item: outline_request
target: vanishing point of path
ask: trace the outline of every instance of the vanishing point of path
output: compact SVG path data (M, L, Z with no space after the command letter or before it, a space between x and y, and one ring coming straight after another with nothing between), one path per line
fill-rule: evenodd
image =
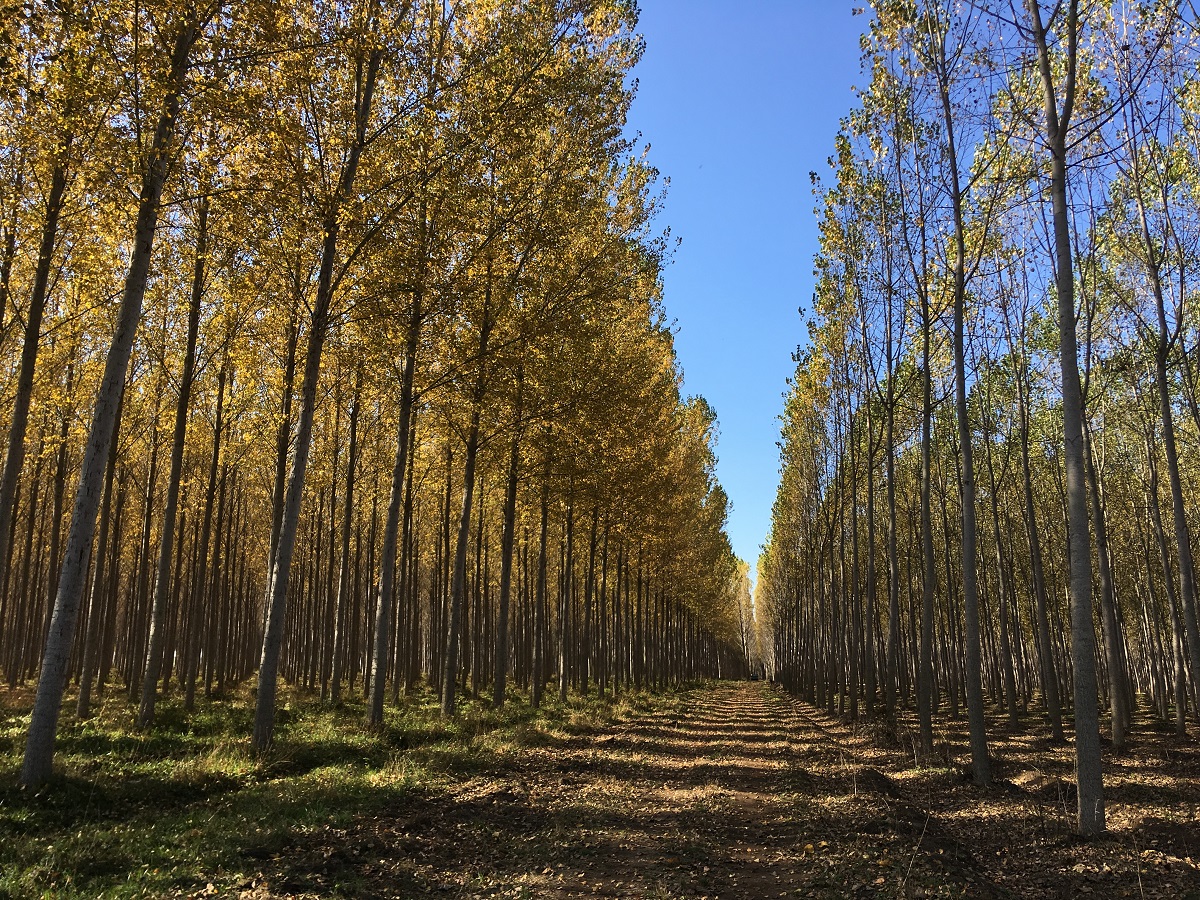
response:
M988 896L993 893L955 860L969 856L951 842L936 839L926 817L897 801L886 776L856 763L831 727L794 705L776 689L763 683L729 683L691 692L598 733L548 739L500 758L482 756L476 773L447 782L446 791L417 793L387 812L343 830L306 835L277 859L266 889L245 891L243 897L305 896L322 886L361 896L567 898L583 897L704 898L905 896L924 875L934 894Z

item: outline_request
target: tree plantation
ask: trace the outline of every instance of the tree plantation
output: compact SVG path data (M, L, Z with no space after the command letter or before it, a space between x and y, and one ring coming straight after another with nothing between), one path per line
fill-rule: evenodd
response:
M818 78L768 84L772 38L801 31L789 70L814 72L807 47L840 42L787 3L746 10L760 39L740 47L734 22L717 57L699 44L708 5L632 0L26 0L0 12L0 899L32 897L949 897L1200 896L1200 616L1191 538L1200 528L1200 314L1200 20L1182 0L885 0L839 13L860 35L839 103L840 126L803 112ZM783 384L753 382L761 347L738 345L739 326L771 301L762 272L786 271L787 341L802 338L784 398L773 506L755 567L737 518L755 463L739 431L749 416L727 400L719 480L716 396L775 397ZM812 172L798 145L776 178L816 197L815 242L774 260L753 167L767 164L727 99L761 110L748 84L819 137L828 173ZM678 152L695 117L683 100L639 131L640 80L704 99L703 145ZM666 10L685 56L655 62L654 16ZM691 214L722 225L721 243L690 254ZM727 136L737 139L736 212L720 205L731 172ZM696 338L706 315L719 321L720 359ZM734 268L742 295L718 287L718 271ZM756 244L753 272L735 254L747 235Z
M1032 704L1057 740L1073 728L1078 831L1086 835L1105 830L1100 730L1114 753L1126 750L1135 716L1171 724L1180 736L1199 715L1200 643L1191 537L1197 528L1197 369L1200 347L1194 280L1200 179L1196 20L1182 5L1067 2L1051 7L1028 4L880 3L863 43L862 105L842 121L831 188L814 181L821 228L814 313L784 411L783 471L760 583L780 679L819 707L890 721L915 703L918 719L917 758L934 756L934 718L968 716L971 772L979 786L992 781L986 706L995 703L1012 723Z
M380 724L385 703L430 680L450 715L462 689L503 704L509 680L532 692L606 691L738 672L733 556L722 530L727 500L713 479L715 416L702 399L685 400L658 294L667 238L652 231L658 177L620 135L631 94L623 79L641 51L628 7L588 3L33 4L10 17L4 45L3 287L8 442L0 498L1 655L8 686L38 683L20 781L33 788L49 777L64 697L87 719L97 693L123 691L138 705L137 725L151 727L159 694L222 696L249 677L257 680L252 747L270 746L280 679L334 700L355 692L369 697L369 723Z

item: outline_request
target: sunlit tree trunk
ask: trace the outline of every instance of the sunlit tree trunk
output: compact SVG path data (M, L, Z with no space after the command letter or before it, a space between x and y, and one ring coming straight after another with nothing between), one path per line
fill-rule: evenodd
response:
M355 101L355 134L326 215L317 289L311 317L301 390L299 418L291 471L288 481L276 550L272 561L265 602L267 611L260 663L252 746L256 752L263 752L272 740L279 662L284 632L287 591L310 449L322 352L327 333L343 204L350 201L359 161L367 140L367 130L378 74L383 58L382 48L371 51L360 72Z
M953 298L953 345L955 388L955 405L961 463L961 559L965 622L965 678L973 774L976 785L988 785L991 780L987 741L981 666L981 645L977 555L976 491L972 433L967 400L965 346L966 262L963 192L959 172L944 41L939 42L938 78L943 110L954 224Z
M402 379L395 459L392 475L389 503L385 520L383 540L379 560L379 574L376 601L374 635L368 684L369 696L368 725L375 727L382 725L393 601L400 512L404 493L405 475L408 463L414 394L414 374L423 313L421 292L414 293L409 322Z
M1069 525L1071 625L1071 650L1073 666L1078 829L1082 835L1096 835L1105 829L1105 816L1100 750L1091 590L1091 561L1087 489L1085 472L1082 393L1078 363L1073 261L1067 193L1067 139L1075 97L1078 36L1078 0L1069 0L1062 37L1067 43L1065 79L1060 113L1050 50L1038 0L1027 0L1044 96L1046 137L1051 158L1051 196L1053 215L1055 278L1058 302L1064 433L1064 459Z
M205 197L198 206L196 223L197 235L184 358L177 402L167 486L150 617L148 646L138 719L140 727L146 728L153 720L158 677L160 673L165 632L166 606L170 588L171 554L180 492L187 423L195 365L196 348L201 308L204 291L208 236L207 226L209 203Z
M144 298L164 184L177 150L175 133L181 98L192 53L206 23L195 13L179 24L170 55L167 85L143 175L133 244L115 331L106 360L87 439L72 518L28 734L20 781L26 788L40 785L51 775L57 726L67 674L67 663L87 573L106 467L108 462L120 399Z

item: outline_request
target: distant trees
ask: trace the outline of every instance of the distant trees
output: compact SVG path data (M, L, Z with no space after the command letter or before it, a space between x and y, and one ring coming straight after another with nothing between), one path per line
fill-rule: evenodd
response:
M869 84L838 138L835 186L819 189L822 240L808 349L800 356L785 415L782 479L759 589L778 674L791 688L837 710L873 709L880 684L885 713L916 701L925 751L930 752L927 710L970 711L975 780L987 781L984 696L1013 717L1031 701L1041 705L1052 734L1061 736L1062 696L1071 696L1079 783L1078 830L1087 835L1104 829L1098 703L1107 704L1114 749L1122 747L1136 696L1162 718L1196 713L1194 604L1183 596L1194 582L1191 542L1199 473L1177 446L1200 442L1193 398L1199 328L1190 272L1196 136L1192 96L1196 29L1173 3L1114 7L1079 0L1050 6L1027 4L881 4L863 48ZM869 629L856 625L858 609L882 611ZM887 503L873 501L877 476L887 484ZM1169 502L1174 529L1163 528L1162 507ZM864 553L879 564L844 566Z
M75 682L80 716L90 714L93 693L125 689L148 726L162 692L220 697L257 672L254 748L270 746L279 678L334 700L358 691L377 724L385 705L427 677L450 715L459 697L488 687L499 704L514 684L538 697L545 684L605 693L745 670L749 654L737 566L724 533L727 499L714 478L715 415L700 398L686 399L658 297L666 242L652 231L658 177L620 136L631 95L624 79L641 50L629 4L598 0L242 4L165 0L138 4L26 3L6 28L3 152L0 156L0 350L7 454L0 494L0 662L9 685L39 679L22 780L34 786L49 777L61 701ZM79 486L71 513L63 507L68 480Z

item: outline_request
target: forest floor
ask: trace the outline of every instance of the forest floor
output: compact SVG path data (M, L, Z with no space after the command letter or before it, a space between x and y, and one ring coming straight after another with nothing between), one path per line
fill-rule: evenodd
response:
M1128 753L1104 759L1110 833L1086 843L1071 836L1072 747L1052 742L1032 717L1010 732L998 718L989 723L998 782L981 791L965 776L962 730L938 733L944 757L936 766L914 766L905 719L898 740L870 727L855 728L761 683L722 683L658 697L631 695L614 704L579 700L533 712L518 703L497 714L471 703L456 723L438 723L430 696L392 710L386 729L371 734L356 726L362 705L331 707L295 697L282 711L277 750L264 760L250 758L242 745L250 704L214 703L187 720L168 703L156 729L138 734L95 722L69 724L59 742L63 775L34 798L13 788L23 715L0 709L0 896L230 896L250 900L327 897L570 898L966 897L1200 897L1200 743L1146 727L1134 732Z

